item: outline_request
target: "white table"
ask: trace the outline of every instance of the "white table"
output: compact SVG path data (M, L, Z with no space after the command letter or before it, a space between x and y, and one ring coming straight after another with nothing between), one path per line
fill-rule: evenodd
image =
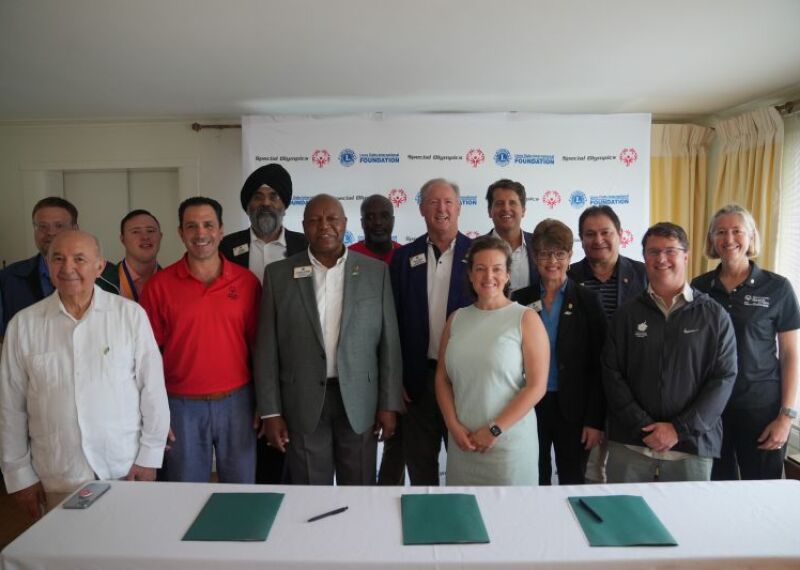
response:
M188 570L258 568L318 569L323 568L533 568L537 567L584 568L793 568L800 568L800 481L770 481L766 482L680 483L512 488L303 487L114 482L107 494L86 511L55 509L6 548L0 556L5 569L118 570L135 568ZM680 544L676 547L591 548L566 501L568 495L641 494ZM400 494L407 493L469 492L476 494L492 543L476 545L403 546L400 513ZM181 538L212 491L278 491L286 494L267 542L249 543L181 542ZM304 521L313 515L347 504L349 511L310 524Z

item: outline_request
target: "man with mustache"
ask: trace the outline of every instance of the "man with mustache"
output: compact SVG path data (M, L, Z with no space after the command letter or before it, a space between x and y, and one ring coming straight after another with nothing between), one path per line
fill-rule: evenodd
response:
M259 168L250 174L243 185L240 195L241 203L251 222L249 228L225 236L220 243L220 252L229 260L250 270L262 283L266 266L302 251L309 246L304 234L285 229L282 224L286 208L290 205L293 191L291 176L280 164L272 163ZM262 438L258 440L257 451L256 484L274 484L285 482L284 454L268 446L266 440Z

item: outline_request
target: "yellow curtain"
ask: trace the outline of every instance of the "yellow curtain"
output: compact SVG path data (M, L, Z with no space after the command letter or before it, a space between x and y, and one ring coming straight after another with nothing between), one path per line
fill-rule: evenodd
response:
M721 145L719 163L716 171L713 196L709 206L709 215L727 203L737 203L746 208L752 213L762 238L762 249L758 262L763 268L774 270L779 215L781 165L784 130L783 121L779 113L772 107L766 107L719 123L716 128Z
M667 221L680 225L686 230L690 243L689 274L687 280L702 273L704 266L703 248L707 219L707 183L708 151L714 136L714 129L690 124L653 124L651 131L651 186L650 217L651 223Z

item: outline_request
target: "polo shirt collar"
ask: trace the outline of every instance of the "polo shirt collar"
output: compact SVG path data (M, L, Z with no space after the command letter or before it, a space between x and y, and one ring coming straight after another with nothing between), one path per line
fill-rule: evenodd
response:
M749 262L750 270L748 277L736 288L747 287L756 288L763 278L763 271L754 261L750 260ZM712 279L710 284L711 288L716 288L725 291L724 287L721 283L719 277L722 267L721 262L715 269Z
M184 253L183 257L179 260L176 272L179 278L194 278L189 269L188 262L188 253ZM217 254L220 258L222 263L222 270L219 278L221 277L229 280L232 276L232 269L231 262L226 259L219 251Z

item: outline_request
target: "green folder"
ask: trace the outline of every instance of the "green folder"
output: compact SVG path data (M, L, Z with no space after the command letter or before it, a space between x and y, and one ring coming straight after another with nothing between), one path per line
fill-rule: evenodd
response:
M210 497L182 539L184 541L265 541L269 533L284 496L282 493L213 493Z
M613 495L609 496L595 496L569 497L568 500L591 546L677 546L677 542L651 509L642 496L629 495ZM602 523L589 510L593 510L602 519ZM582 499L590 509L581 504Z
M401 507L404 545L435 544L490 543L489 537L475 496L470 494L458 494L443 493L430 495L420 494L407 494L401 496Z

